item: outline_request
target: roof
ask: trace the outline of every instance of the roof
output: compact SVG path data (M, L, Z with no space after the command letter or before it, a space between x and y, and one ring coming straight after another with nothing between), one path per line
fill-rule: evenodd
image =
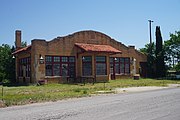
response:
M31 48L31 45L29 45L23 48L21 48L12 53L12 54L16 54L21 52L26 51Z
M116 49L111 46L107 45L103 45L91 44L77 43L75 43L75 47L76 46L83 50L87 52L99 52L114 53L122 53L122 52Z

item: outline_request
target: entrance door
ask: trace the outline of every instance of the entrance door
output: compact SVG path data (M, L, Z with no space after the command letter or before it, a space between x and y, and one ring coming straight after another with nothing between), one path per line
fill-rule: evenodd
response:
M142 77L146 78L147 76L147 62L140 62L140 73L141 77Z

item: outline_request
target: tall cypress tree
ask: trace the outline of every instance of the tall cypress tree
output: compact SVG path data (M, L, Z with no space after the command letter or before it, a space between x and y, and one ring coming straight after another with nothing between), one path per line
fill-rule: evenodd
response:
M160 26L156 26L156 48L155 52L156 60L156 77L159 78L164 77L165 73L165 68L164 57L163 44L160 28Z

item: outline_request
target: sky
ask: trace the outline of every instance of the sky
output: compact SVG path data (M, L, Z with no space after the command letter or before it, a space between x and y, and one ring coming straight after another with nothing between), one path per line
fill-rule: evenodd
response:
M155 42L155 30L156 26L160 26L163 40L168 40L170 33L174 33L180 30L180 0L0 0L0 45L5 44L14 45L15 37L15 30L22 30L22 40L30 44L32 39L44 39L48 41L59 36L65 36L79 31L88 30L92 30L101 32L122 43L126 45L135 45L137 49L143 48L145 44L149 43L149 25L148 20L153 20L152 27L152 38Z

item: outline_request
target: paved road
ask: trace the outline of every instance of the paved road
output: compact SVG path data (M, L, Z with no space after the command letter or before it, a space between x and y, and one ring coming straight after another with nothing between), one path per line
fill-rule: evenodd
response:
M65 100L57 102L46 103L34 104L30 105L20 106L5 108L0 108L0 120L52 120L108 120L180 120L180 88L172 88L170 89L165 89L145 92L129 93L105 95L84 98Z

